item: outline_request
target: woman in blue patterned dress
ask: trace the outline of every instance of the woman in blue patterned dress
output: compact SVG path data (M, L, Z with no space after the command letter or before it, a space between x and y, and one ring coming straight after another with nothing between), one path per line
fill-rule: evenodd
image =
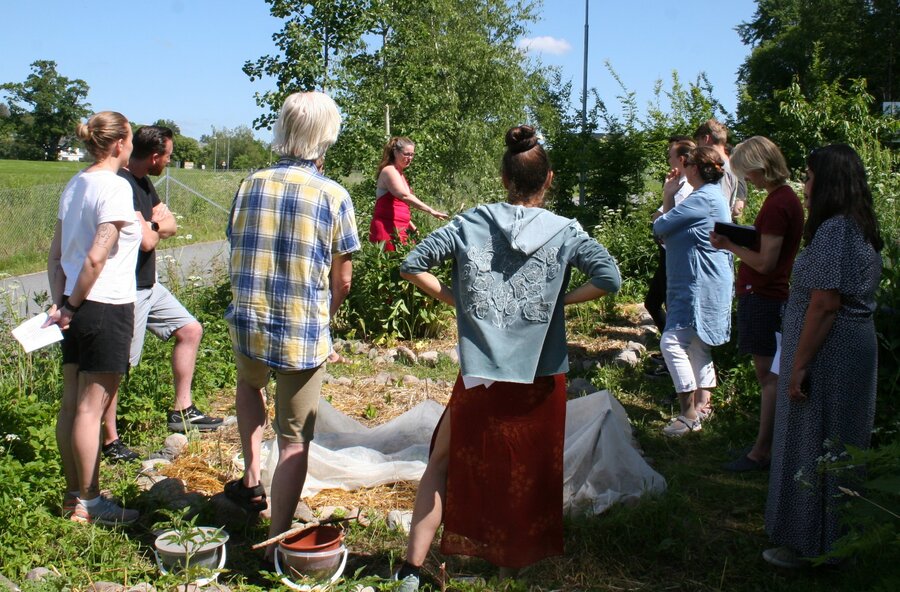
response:
M877 347L873 318L876 290L881 276L882 262L879 253L883 246L862 161L853 149L845 145L833 145L813 151L807 160L807 176L804 189L809 216L804 231L805 248L795 262L789 299L784 317L770 482L766 513L766 531L777 547L764 551L763 558L776 566L789 568L807 565L807 559L826 554L841 535L839 507L839 475L818 472L820 458L840 456L845 447L868 448L873 425L876 393Z

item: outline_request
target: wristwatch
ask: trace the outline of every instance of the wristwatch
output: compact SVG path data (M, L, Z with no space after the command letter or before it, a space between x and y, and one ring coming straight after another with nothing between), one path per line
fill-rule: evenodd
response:
M158 232L160 227L158 223L154 221L151 221L150 223L150 227L154 232Z

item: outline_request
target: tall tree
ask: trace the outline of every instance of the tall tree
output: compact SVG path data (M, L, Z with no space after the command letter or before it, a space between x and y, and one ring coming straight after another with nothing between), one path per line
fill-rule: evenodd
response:
M31 63L31 73L23 83L3 83L0 88L7 96L11 120L16 130L17 141L31 148L33 157L56 161L60 149L66 146L62 140L73 135L76 124L89 113L89 104L85 102L89 89L87 83L80 79L70 79L58 74L55 61L39 60Z
M738 26L737 30L743 42L754 48L737 73L742 90L738 108L739 121L746 134L758 133L771 134L783 123L776 93L788 89L795 81L806 96L813 96L824 85L836 82L848 90L854 79L865 78L869 92L878 100L873 109L880 109L880 101L900 101L900 81L894 73L900 54L896 31L900 14L897 0L759 0L753 19Z
M271 111L256 121L257 125L269 123L286 93L326 86L339 105L345 118L342 139L329 154L329 170L361 168L374 177L374 168L388 133L408 136L418 143L417 165L411 170L418 190L443 191L474 200L485 179L494 189L503 134L508 127L524 121L531 96L530 65L515 44L534 17L533 2L496 0L352 0L332 3L348 17L342 20L328 20L320 2L270 1L273 15L287 19L284 28L274 38L282 54L263 57L265 68L259 70L260 61L247 63L244 70L253 78L266 74L276 77L277 90L258 95L258 100ZM297 22L305 15L312 19L301 27Z

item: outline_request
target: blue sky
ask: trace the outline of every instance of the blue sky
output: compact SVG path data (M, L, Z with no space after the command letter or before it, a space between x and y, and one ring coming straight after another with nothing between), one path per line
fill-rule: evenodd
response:
M280 29L280 21L270 16L264 0L159 0L155 2L46 0L6 1L3 8L5 25L0 44L0 82L21 82L28 76L30 63L38 59L56 60L61 75L83 79L91 86L88 100L94 110L117 109L135 122L148 123L160 118L173 119L186 135L198 138L215 127L249 125L262 110L254 104L253 92L268 90L267 82L251 83L241 70L244 62L275 51L271 36ZM730 112L736 105L735 73L750 49L741 44L733 27L751 18L757 4L751 0L640 0L624 1L590 1L589 86L596 87L607 105L614 108L619 90L603 65L607 59L630 90L634 90L642 107L651 99L654 82L661 77L666 84L675 69L685 81L692 80L702 71L707 73L717 97ZM564 77L572 79L577 94L581 88L585 0L544 0L541 21L531 26L529 55L562 68ZM263 130L258 136L268 141L271 135Z

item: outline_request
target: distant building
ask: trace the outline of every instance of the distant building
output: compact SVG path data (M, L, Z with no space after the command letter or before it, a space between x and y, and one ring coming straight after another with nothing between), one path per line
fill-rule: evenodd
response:
M80 148L68 148L60 150L58 157L58 161L64 161L75 162L83 160L85 155L84 151Z

